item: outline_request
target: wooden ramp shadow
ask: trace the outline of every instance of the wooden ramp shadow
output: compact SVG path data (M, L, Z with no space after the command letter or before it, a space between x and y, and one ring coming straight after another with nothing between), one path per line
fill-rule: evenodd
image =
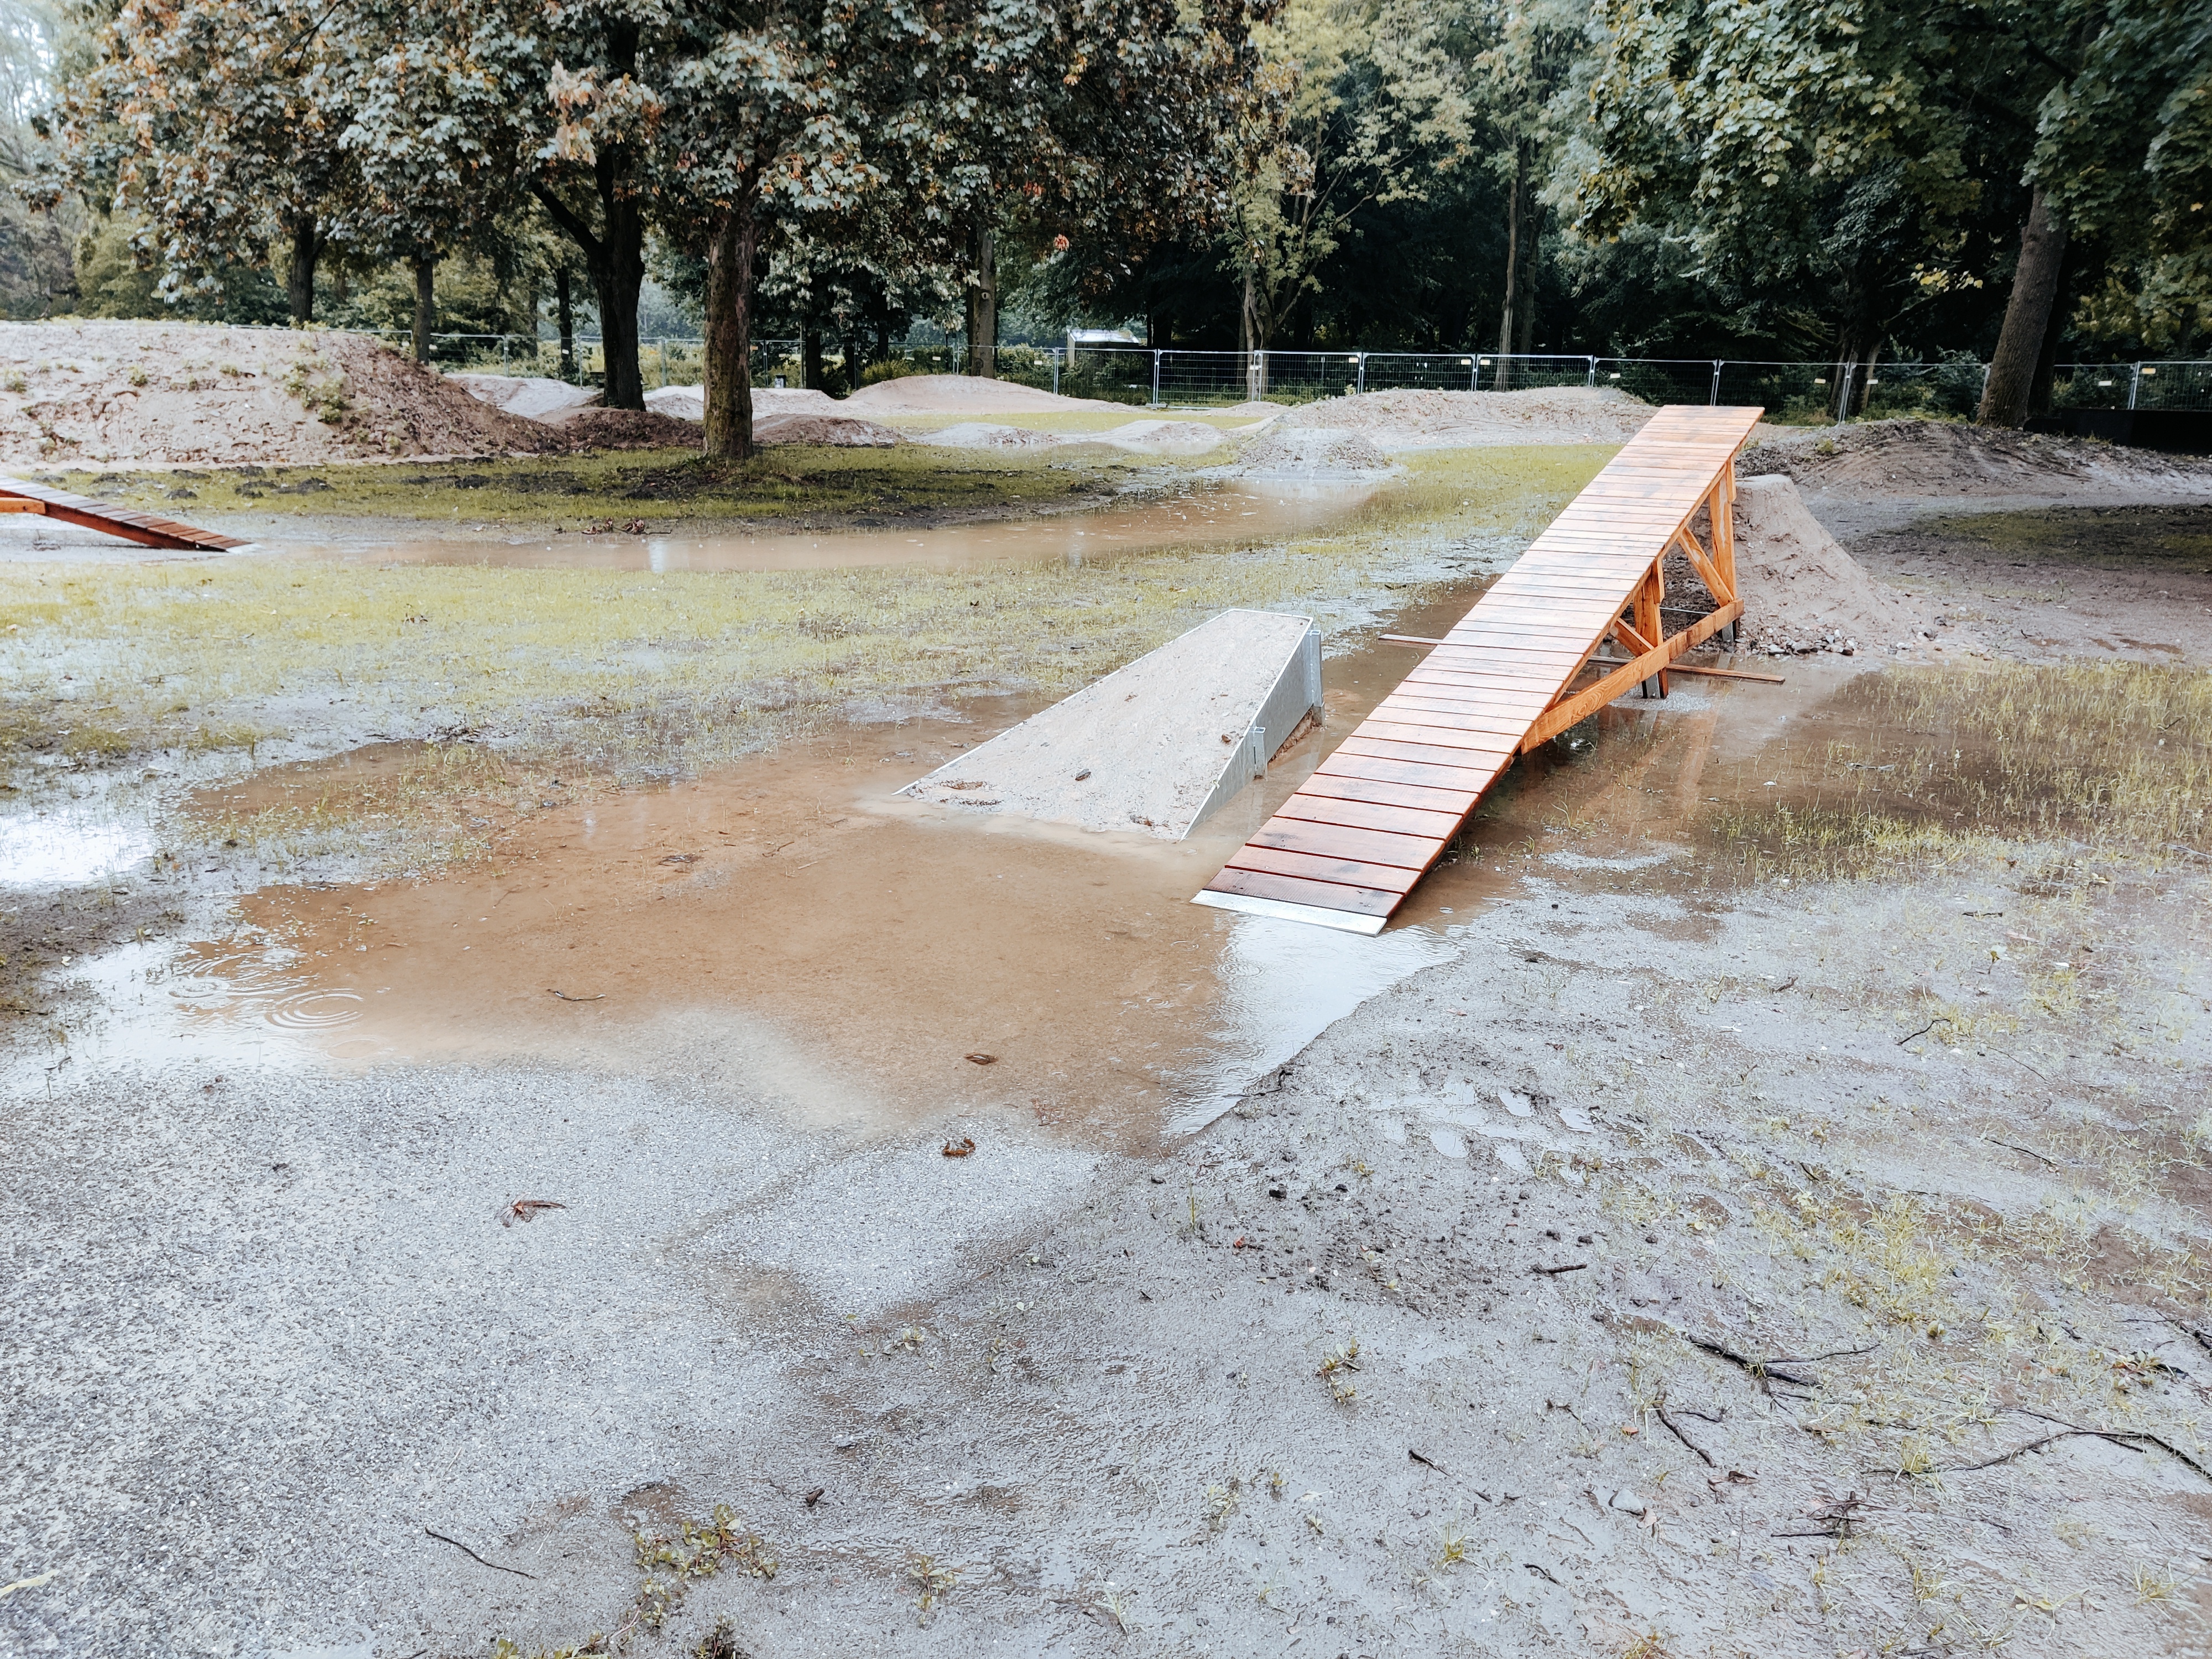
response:
M9 477L0 477L0 514L35 514L106 532L148 547L181 550L226 550L246 545L246 542L167 520Z
M1758 408L1665 406L1632 439L1409 676L1333 753L1197 896L1197 903L1376 934L1449 842L1513 757L1556 736L1641 682L1664 696L1666 665L1740 618L1732 542L1735 457L1764 410ZM1662 560L1679 548L1711 593L1717 608L1671 637L1662 630ZM1619 643L1626 661L1591 660L1608 637ZM1708 513L1705 539L1692 526L1700 507Z

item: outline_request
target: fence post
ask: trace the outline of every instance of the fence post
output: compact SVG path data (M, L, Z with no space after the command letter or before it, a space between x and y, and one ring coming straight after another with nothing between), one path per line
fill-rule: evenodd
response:
M1160 407L1160 386L1162 351L1155 350L1152 354L1152 407Z
M1363 351L1358 355L1356 382L1356 391L1363 395L1364 392L1364 374L1367 358L1367 354Z
M1591 356L1587 361L1587 368L1586 387L1595 387L1597 358Z
M1723 360L1713 360L1711 392L1709 401L1710 405L1717 407L1723 363Z
M1051 350L1052 376L1052 392L1056 397L1059 393L1060 372L1060 349L1056 347Z
M2142 365L2139 361L2133 367L2130 385L2126 408L2131 411L2136 409L2142 373Z

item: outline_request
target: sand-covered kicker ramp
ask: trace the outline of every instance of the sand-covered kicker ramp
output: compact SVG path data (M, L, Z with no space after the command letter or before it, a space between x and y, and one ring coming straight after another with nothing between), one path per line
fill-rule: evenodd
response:
M1266 772L1269 760L1322 709L1319 633L1306 617L1234 610L1223 613L907 787L903 794L965 811L1007 813L1099 830L1131 830L1178 840Z

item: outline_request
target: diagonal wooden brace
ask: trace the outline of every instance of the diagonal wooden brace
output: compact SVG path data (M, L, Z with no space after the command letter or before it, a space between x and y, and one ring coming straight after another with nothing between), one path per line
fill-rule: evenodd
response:
M1517 746L1519 752L1527 752L1575 725L1644 680L1650 678L1687 651L1742 615L1741 601L1731 601L1609 673L1588 688L1562 698L1538 717Z

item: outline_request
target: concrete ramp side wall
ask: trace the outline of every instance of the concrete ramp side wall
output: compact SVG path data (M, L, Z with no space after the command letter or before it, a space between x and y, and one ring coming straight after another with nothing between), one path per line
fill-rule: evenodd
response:
M1310 622L1281 666L1243 742L1185 831L1186 836L1253 782L1265 777L1270 760L1310 714L1317 723L1322 718L1320 633Z

